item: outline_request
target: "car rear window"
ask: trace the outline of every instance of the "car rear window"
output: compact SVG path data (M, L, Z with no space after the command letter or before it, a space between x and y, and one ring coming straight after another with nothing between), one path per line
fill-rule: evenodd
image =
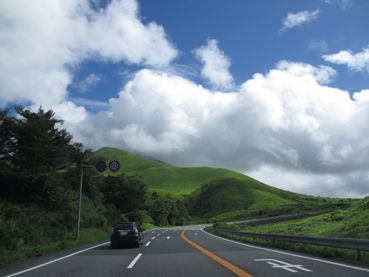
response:
M134 229L134 225L132 224L127 223L123 223L121 224L116 224L114 228L114 230L132 230Z

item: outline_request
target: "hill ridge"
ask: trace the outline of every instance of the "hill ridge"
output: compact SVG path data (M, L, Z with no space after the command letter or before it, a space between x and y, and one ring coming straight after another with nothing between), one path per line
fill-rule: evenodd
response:
M328 209L341 205L347 205L336 199L324 198L294 193L270 186L239 172L223 168L201 167L179 167L156 161L141 156L121 149L110 147L103 147L92 154L89 160L94 161L101 159L108 161L117 160L121 163L120 171L116 172L105 171L104 175L119 175L124 174L140 178L147 186L149 191L171 196L180 199L186 199L192 214L217 220L231 220L255 217L276 215Z

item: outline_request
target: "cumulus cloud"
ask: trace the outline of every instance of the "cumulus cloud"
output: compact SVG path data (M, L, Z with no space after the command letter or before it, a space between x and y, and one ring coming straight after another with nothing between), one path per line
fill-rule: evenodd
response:
M362 51L355 54L348 50L342 50L335 54L325 55L323 55L323 59L329 62L336 64L340 64L348 66L351 70L358 71L367 71L369 74L369 47L367 47L362 50Z
M114 0L106 9L90 15L88 24L87 37L87 46L89 50L104 58L110 59L114 61L124 60L129 63L142 64L159 67L167 66L177 55L177 51L168 41L163 27L153 22L145 25L141 22L138 9L138 3L134 0Z
M319 14L320 10L317 10L313 11L303 11L295 13L288 13L286 17L283 21L283 25L282 30L287 30L301 25L311 21L317 18Z
M120 93L118 97L110 100L110 110L86 118L83 122L84 129L75 126L74 132L79 140L87 142L89 147L96 148L106 145L111 145L158 158L172 164L181 165L204 165L231 168L246 173L270 184L302 193L313 193L319 195L347 196L348 188L352 197L363 196L369 193L366 183L369 177L364 174L369 165L367 155L369 148L368 130L369 106L369 90L355 93L352 99L347 91L327 86L328 81L335 74L332 69L322 66L315 67L308 64L280 61L275 68L264 74L258 73L244 83L235 91L224 93L207 89L185 78L155 70L142 70L137 72Z
M88 0L39 0L35 1L13 0L6 0L0 6L0 75L0 104L4 105L10 102L27 103L41 105L47 108L65 104L64 108L70 107L68 119L73 114L78 115L82 109L68 102L68 94L67 87L73 82L72 69L82 61L96 56L102 59L110 61L121 61L155 67L166 67L177 54L177 50L170 44L162 27L152 22L146 25L141 22L136 1L132 0L113 0L105 9L92 9Z
M91 7L91 0L40 0L36 1L7 0L0 5L0 106L12 102L26 103L37 109L39 105L53 109L57 115L66 120L66 126L77 140L94 149L109 145L152 156L177 165L226 167L249 174L271 185L304 193L344 196L363 196L369 194L367 169L369 165L368 155L369 149L369 89L354 93L328 86L337 73L331 67L286 61L281 61L265 73L257 73L237 87L233 85L233 78L230 72L230 59L219 49L217 40L211 40L193 52L203 65L202 75L210 84L210 88L204 87L187 78L178 75L172 64L178 53L169 41L163 28L154 22L142 24L136 0L114 0L102 8ZM67 89L72 83L74 70L83 61L96 58L111 62L119 61L146 67L126 76L127 83L117 96L106 103L80 98L70 99ZM324 56L326 61L345 64L355 70L367 70L367 48L355 55L348 51ZM320 12L316 11L287 15L285 29L297 26L317 17ZM100 107L104 110L90 116L82 106ZM84 81L86 86L96 84L98 77L92 75Z
M230 62L230 58L226 56L224 52L219 49L217 40L212 39L207 41L207 45L201 47L193 51L197 59L203 63L203 67L201 71L201 75L212 85L216 88L225 89L230 89L233 85L233 78L229 70L231 64Z

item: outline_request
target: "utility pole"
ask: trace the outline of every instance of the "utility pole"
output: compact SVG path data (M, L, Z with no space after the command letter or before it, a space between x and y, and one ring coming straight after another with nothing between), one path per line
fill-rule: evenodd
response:
M94 168L100 173L105 171L107 167L107 165L104 160L100 160L94 165L89 165L81 164L80 167L81 172L80 179L79 199L78 212L77 233L76 240L78 241L80 238L80 222L81 216L82 196L82 192L84 173L84 168ZM120 165L119 161L115 160L114 160L109 163L109 167L110 171L115 172L116 172L120 169Z
M78 214L77 231L77 235L76 240L78 241L80 238L80 220L81 216L82 198L82 190L84 174L84 168L93 168L96 166L92 165L87 165L81 164L80 168L81 170L80 181L79 198Z

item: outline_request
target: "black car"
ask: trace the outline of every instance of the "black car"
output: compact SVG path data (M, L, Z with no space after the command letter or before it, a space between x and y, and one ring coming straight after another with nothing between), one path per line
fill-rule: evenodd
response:
M140 227L137 223L133 222L120 222L115 224L110 240L111 248L116 248L119 246L133 245L137 247L138 247L143 244L144 235L143 234Z

